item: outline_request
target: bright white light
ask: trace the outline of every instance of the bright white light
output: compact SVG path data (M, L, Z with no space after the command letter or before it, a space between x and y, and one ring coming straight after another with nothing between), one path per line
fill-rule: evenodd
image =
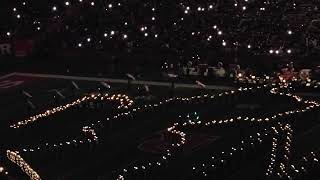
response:
M291 32L293 31L289 30L286 32L290 35L293 33Z
M113 31L111 31L111 35L114 35L116 33Z
M276 50L275 53L278 54L279 54L279 50Z
M127 39L128 36L125 34L123 36L124 39Z
M144 31L146 29L143 27L139 30Z
M37 27L38 32L41 28L39 27Z
M26 2L21 3L25 6L26 4Z
M155 34L155 38L159 37L158 36L158 34Z
M291 52L291 49L288 49L287 52L289 54L291 54L292 50Z
M112 4L109 4L108 7L111 8L112 8Z
M155 19L155 17L152 17L153 22Z
M187 14L188 14L188 10L185 10L184 13Z
M52 10L55 11L57 10L57 7L55 6L53 6Z
M244 6L243 5L242 10L246 10L246 6Z
M269 53L272 54L273 54L274 51L273 50L269 50Z
M222 43L223 46L226 46L226 42L224 40Z
M155 8L152 8L152 11L155 11Z
M82 44L80 43L79 42L78 47L82 47Z
M94 6L96 4L93 2L91 2L91 6Z
M190 9L189 5L188 7L186 7L187 10L191 10Z
M127 25L127 22L125 22L124 25Z
M147 37L148 35L148 33L145 33L144 36Z
M91 38L87 38L87 42L90 42L91 40Z
M18 14L17 17L19 20L21 18L20 14Z
M212 9L213 7L213 5L209 5L209 9Z
M217 27L218 26L214 25L213 28L216 29Z
M15 8L13 8L13 11L16 12L18 10Z
M197 7L199 8L196 10L201 11L201 7Z
M218 35L222 35L222 31L218 31Z
M238 5L239 4L235 3L234 6L237 7Z
M82 2L84 0L79 0L79 2Z
M65 4L67 6L71 5L70 4L70 2L66 1Z
M251 47L250 43L247 47L250 49Z
M6 35L9 36L12 34L9 32L7 32Z

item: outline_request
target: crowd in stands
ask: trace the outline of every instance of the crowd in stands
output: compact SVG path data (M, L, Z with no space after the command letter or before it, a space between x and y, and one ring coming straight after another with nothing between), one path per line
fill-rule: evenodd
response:
M279 66L279 68L274 71L266 73L267 72L259 72L255 69L251 68L248 66L244 68L239 64L228 64L224 65L221 61L216 64L212 66L207 64L193 64L190 60L186 65L182 66L181 64L173 65L175 64L168 64L166 61L162 66L162 76L166 77L171 74L174 74L181 77L193 78L197 79L201 78L205 80L213 80L220 83L225 82L240 82L248 78L253 77L257 75L266 76L270 76L277 79L281 78L286 80L299 79L306 81L309 79L319 79L320 71L320 67L316 67L312 69L308 68L296 68L294 62L290 62Z
M11 2L6 13L8 18L2 26L1 38L18 38L31 37L40 41L45 48L69 47L86 48L112 52L116 55L121 55L129 57L137 53L143 54L147 57L159 55L163 58L168 58L186 62L193 56L198 55L204 61L223 54L232 54L236 56L242 53L286 55L291 54L301 54L311 51L318 46L319 37L318 20L319 16L317 0L305 2L297 0L293 1L273 0L259 1L255 0L201 1L192 1L186 2L177 0L169 1L130 1L122 0L102 1L88 0L44 1L29 1L19 1Z

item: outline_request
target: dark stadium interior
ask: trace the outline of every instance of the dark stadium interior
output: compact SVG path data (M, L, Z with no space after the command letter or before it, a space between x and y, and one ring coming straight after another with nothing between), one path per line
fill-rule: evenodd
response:
M204 180L208 179L223 180L320 180L320 62L320 0L151 0L1 0L0 5L0 180L174 180Z

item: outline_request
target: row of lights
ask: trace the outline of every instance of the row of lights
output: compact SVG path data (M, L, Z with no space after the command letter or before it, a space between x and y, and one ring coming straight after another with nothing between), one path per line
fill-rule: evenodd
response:
M46 150L50 150L60 148L62 148L66 146L77 146L86 143L98 143L98 139L99 139L95 131L92 127L88 126L84 126L82 129L82 131L87 138L88 136L88 139L80 140L73 139L73 140L62 142L52 144L48 143L45 143L45 145L38 145L37 147L29 148L23 148L21 152L34 152L39 151L44 149Z
M20 168L24 173L28 175L31 180L41 180L41 178L38 173L34 170L32 168L19 154L19 152L15 151L13 151L7 150L7 158L12 162L15 164L20 167Z
M42 145L38 145L37 147L25 148L18 152L27 153L32 153L37 152L42 150L53 151L51 150L56 150L60 148L62 149L66 147L67 146L78 146L87 143L97 143L97 139L96 141L89 138L88 139L78 140L74 139L69 141L60 142L51 144L50 143L46 143Z
M41 118L47 117L59 112L62 112L70 108L92 100L103 100L114 101L118 101L121 103L120 104L117 108L119 109L124 108L126 109L133 104L133 100L132 100L126 95L121 94L113 95L105 94L97 93L99 94L95 94L87 95L72 102L64 105L47 110L45 112L32 116L27 119L18 122L9 126L12 128L20 128L34 122L39 120Z
M168 149L165 154L160 157L162 158L156 161L150 161L143 165L134 165L128 168L122 170L121 174L118 175L116 179L119 180L124 180L129 177L130 177L130 174L128 173L132 172L136 174L136 173L140 171L141 172L145 173L145 172L154 168L161 167L168 163L170 159L172 156L172 154L169 149Z

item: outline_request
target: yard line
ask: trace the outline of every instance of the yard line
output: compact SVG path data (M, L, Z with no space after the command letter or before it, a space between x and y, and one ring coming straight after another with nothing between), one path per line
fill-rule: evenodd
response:
M0 77L0 79L5 79L9 77L13 76L17 73L9 73L11 74L7 74L5 75Z
M21 73L17 72L12 75L30 77L46 78L59 79L71 80L90 81L95 81L99 82L104 81L112 83L117 83L126 84L128 81L125 79L102 78L93 77L89 77L69 76L63 75L43 74L25 73ZM137 80L130 82L133 84L143 85L162 86L171 86L171 82L164 82L152 81ZM208 85L207 84L206 89L219 90L233 90L237 88L229 86L212 85ZM198 85L196 84L195 84L175 83L175 87L186 88L196 88L200 89Z

